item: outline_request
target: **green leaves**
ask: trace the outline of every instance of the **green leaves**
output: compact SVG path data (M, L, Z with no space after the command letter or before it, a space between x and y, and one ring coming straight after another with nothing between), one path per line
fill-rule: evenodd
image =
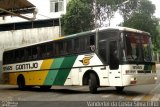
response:
M93 29L94 25L94 15L92 11L93 6L92 5L90 0L89 1L85 0L71 0L68 4L67 8L67 12L65 16L64 14L62 17L62 26L65 33L65 35L72 34L85 31Z

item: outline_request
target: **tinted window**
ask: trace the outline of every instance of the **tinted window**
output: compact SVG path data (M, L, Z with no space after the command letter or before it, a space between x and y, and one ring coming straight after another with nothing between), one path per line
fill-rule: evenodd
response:
M48 43L46 46L46 53L47 57L49 57L53 56L53 44L52 43Z
M99 36L99 41L104 40L108 38L112 38L113 37L118 36L118 32L116 31L101 31L100 33L99 31L99 35L98 38Z
M73 50L73 41L71 40L67 40L65 43L66 54L72 54Z

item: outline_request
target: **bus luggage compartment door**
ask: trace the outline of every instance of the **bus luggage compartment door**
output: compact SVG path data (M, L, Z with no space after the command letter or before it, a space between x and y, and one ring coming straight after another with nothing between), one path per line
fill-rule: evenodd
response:
M115 70L109 70L109 82L110 86L122 86L122 81L121 70L119 69Z

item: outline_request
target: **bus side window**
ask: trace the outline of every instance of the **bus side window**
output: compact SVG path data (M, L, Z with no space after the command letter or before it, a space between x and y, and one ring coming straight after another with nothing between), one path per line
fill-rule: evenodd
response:
M24 49L20 49L19 55L20 53L19 58L20 56L20 61L24 61L25 59L25 50Z
M27 60L31 60L32 58L32 52L31 47L29 47L26 49L27 53L26 51L27 56Z
M64 42L62 41L60 42L58 42L58 48L60 56L63 55L64 55Z
M14 62L14 51L8 51L10 52L5 52L3 58L3 63L5 64L9 64L13 62Z
M80 40L81 39L77 38L75 39L74 40L74 52L76 53L80 51Z
M86 39L86 50L89 51L94 51L95 49L95 40L94 35L90 35L92 36L88 36Z
M41 46L40 44L39 54L40 58L45 58L46 56L46 45L42 44Z
M16 50L15 53L16 56L15 57L16 62L19 62L20 60L20 54L19 50Z
M67 40L65 43L65 53L68 54L72 54L73 49L72 45L73 47L72 43L73 45L72 40Z
M32 48L32 59L37 59L38 57L38 50L37 46L36 46Z
M52 43L48 43L46 46L46 56L49 57L54 56L52 55L53 53L53 44Z
M55 56L58 56L59 55L59 51L58 44L56 41L55 46Z
M3 54L3 64L7 64L7 55L5 51Z

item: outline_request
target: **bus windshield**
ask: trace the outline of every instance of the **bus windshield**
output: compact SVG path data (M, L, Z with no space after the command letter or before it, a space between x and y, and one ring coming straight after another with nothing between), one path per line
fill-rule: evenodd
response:
M126 42L125 45L124 53L126 58L124 58L128 61L145 62L143 61L147 62L151 62L152 58L151 51L151 42L150 37L146 34L136 33L130 32L126 32L124 37L125 37Z

